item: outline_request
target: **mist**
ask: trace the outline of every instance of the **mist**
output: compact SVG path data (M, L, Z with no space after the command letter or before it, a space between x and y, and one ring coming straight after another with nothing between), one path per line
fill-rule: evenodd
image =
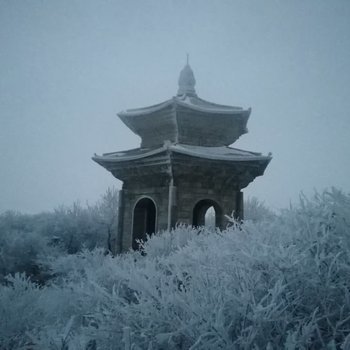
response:
M178 74L186 62L186 53L190 53L190 63L197 81L196 90L199 97L217 103L253 108L248 124L249 133L242 136L232 147L265 153L272 152L273 158L266 171L244 190L245 197L256 196L273 209L279 209L296 200L301 190L307 194L333 186L349 192L350 154L350 64L350 2L288 1L219 1L10 1L2 0L0 4L0 212L10 209L32 213L52 209L62 204L70 204L75 200L95 202L108 186L121 187L120 182L90 159L93 155L139 147L140 139L121 122L115 114L121 110L151 105L168 99L176 94Z

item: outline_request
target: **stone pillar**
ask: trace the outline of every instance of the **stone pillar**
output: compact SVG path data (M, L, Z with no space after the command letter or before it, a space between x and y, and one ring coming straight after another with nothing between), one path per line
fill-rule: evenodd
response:
M238 220L243 220L244 218L244 207L243 196L243 192L241 191L237 191L236 194L236 203L235 218Z
M118 254L122 252L123 248L122 242L123 240L123 234L124 214L124 192L123 190L119 190L118 197L118 220L117 233L116 252Z
M168 205L168 225L167 229L170 230L175 226L177 215L177 200L176 196L177 194L176 192L177 188L171 183L169 186Z

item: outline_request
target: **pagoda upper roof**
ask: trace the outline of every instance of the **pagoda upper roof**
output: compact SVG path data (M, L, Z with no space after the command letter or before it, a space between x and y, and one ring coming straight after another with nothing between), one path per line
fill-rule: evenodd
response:
M179 106L187 108L195 111L207 113L222 114L241 114L244 112L249 114L251 109L244 110L244 109L240 107L224 105L218 104L204 100L195 95L191 95L183 94L185 95L175 96L170 99L158 104L146 107L131 109L124 111L119 112L118 115L122 119L129 116L138 116L150 114L166 109L170 106L174 108Z
M191 145L204 146L227 146L235 142L242 134L247 133L247 122L251 112L251 108L245 109L240 107L224 105L210 102L198 97L195 90L195 80L193 72L188 62L180 73L178 90L177 95L168 100L158 104L141 108L130 109L117 113L121 120L136 134L142 138L141 147L144 148L161 146L166 141Z
M136 134L142 138L141 147L143 148L160 146L167 140L171 142L202 146L227 146L233 143L243 134L247 133L247 122L251 112L250 108L246 110L240 107L222 105L206 101L194 95L186 95L176 96L162 103L144 108L131 109L118 113L121 120Z

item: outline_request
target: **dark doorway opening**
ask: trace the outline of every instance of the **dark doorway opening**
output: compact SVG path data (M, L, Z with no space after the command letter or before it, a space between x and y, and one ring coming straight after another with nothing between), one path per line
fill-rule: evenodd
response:
M133 237L132 248L135 250L139 249L139 244L138 240L143 240L144 242L147 238L147 234L150 235L155 232L156 220L156 208L154 203L151 199L147 198L142 198L144 199L139 200L134 209L133 222Z
M222 211L219 205L212 200L206 199L198 202L195 206L193 210L193 226L217 227L221 228L222 224Z

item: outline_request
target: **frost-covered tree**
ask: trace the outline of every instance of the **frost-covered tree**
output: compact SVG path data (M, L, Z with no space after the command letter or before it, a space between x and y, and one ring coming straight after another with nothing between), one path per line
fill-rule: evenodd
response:
M264 221L273 219L275 215L273 211L265 205L266 204L258 199L259 198L254 197L250 197L244 201L244 218L245 220L249 220L255 222Z
M10 211L0 214L0 284L7 274L24 273L41 283L47 279L50 272L46 266L46 261L66 253L75 254L86 248L91 250L97 247L101 247L110 252L115 244L115 234L117 230L118 200L118 192L114 189L108 189L96 204L84 206L77 202L70 206L62 206L51 212L46 212L34 215L22 214L18 212Z
M51 251L47 244L48 242L46 237L42 237L38 231L31 227L28 218L17 213L9 212L0 215L0 283L3 283L6 275L15 273L16 272L25 273L28 275L35 276L35 280L39 281L46 276L42 275L40 267L37 259L45 252Z
M115 253L115 248L117 243L116 240L118 220L119 191L114 188L108 188L106 192L102 196L100 200L91 210L96 214L94 217L101 226L101 231L106 231L106 245L109 252Z

